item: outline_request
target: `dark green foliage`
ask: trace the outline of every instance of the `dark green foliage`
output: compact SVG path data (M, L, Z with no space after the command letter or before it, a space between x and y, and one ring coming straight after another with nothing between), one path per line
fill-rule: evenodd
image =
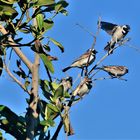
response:
M57 58L50 55L53 50L52 44L58 47L63 54L64 50L63 45L56 40L51 37L46 36L47 31L51 29L54 25L54 18L60 13L67 15L66 7L69 6L67 2L63 0L56 1L54 0L34 0L30 1L26 0L0 0L0 21L2 21L7 32L6 34L0 34L0 77L2 74L3 68L3 64L7 62L3 59L5 59L7 50L12 47L19 47L22 52L22 47L28 47L28 48L32 54L38 53L42 61L44 66L46 69L46 73L49 78L45 78L45 80L39 80L40 90L44 96L45 100L39 99L38 107L38 111L40 114L36 128L35 133L35 137L39 136L39 139L46 139L51 137L50 134L49 127L53 127L56 126L55 121L57 117L61 116L64 108L63 103L66 99L70 98L69 93L64 93L64 89L63 85L61 85L56 81L52 81L51 75L55 72L52 60L57 60ZM26 116L19 116L6 106L0 105L0 128L6 132L10 134L17 139L26 139ZM22 59L16 59L15 62L16 67L11 71L14 76L23 84L24 90L31 91L32 78L31 71L25 67L23 63L22 64ZM28 43L22 35L24 34L31 37L31 39ZM9 62L12 58L12 50L9 56ZM35 18L37 20L36 25L32 24ZM0 133L0 139L4 140L1 131ZM27 99L27 104L29 104L31 100ZM41 42L46 42L47 39L46 45Z

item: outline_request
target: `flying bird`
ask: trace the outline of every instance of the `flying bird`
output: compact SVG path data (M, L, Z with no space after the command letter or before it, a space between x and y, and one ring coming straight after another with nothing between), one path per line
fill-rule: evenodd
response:
M119 79L124 75L128 73L128 68L124 66L118 66L110 65L108 66L104 66L100 68L97 68L103 70L108 73L111 77L115 78L119 78Z
M82 69L87 66L91 65L95 60L96 59L96 55L97 51L94 49L88 49L90 50L86 50L88 51L86 52L77 59L69 66L63 69L62 71L64 72L70 69L75 67L82 68Z
M107 22L101 21L100 23L101 29L102 29L108 33L108 34L112 36L111 40L109 41L104 49L104 50L109 52L110 50L114 48L116 43L117 43L121 40L127 35L130 30L130 26L128 25L120 25L114 24ZM111 51L110 53L112 53Z

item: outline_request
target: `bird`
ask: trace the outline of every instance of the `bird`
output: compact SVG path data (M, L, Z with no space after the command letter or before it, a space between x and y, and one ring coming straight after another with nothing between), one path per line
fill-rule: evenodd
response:
M128 68L124 66L112 65L108 65L110 66L103 66L100 68L98 68L96 69L100 69L108 73L111 77L116 78L121 78L123 76L128 73Z
M108 33L108 34L112 36L111 40L108 42L104 49L104 50L109 52L112 53L113 53L113 50L112 49L114 48L116 43L117 43L121 40L127 35L130 30L130 26L128 25L119 25L107 22L101 21L100 24L101 29L102 29ZM111 49L112 51L110 52Z
M62 79L61 78L60 85L63 85L64 89L64 93L70 91L68 90L72 87L73 83L73 78L70 76L67 77Z
M75 97L77 95L81 98L90 92L90 91L92 87L92 82L91 78L85 77L76 88L73 92L72 96L73 95Z
M96 59L96 55L97 51L94 49L88 49L86 52L77 59L69 66L63 69L62 71L65 72L70 69L75 67L82 68L82 69L87 66L91 65L95 60Z

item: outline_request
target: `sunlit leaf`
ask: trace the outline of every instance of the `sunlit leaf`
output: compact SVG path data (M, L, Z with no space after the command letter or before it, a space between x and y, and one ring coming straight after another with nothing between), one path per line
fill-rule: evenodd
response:
M53 111L57 113L59 112L59 109L55 106L52 104L47 104L47 107L51 109Z
M54 24L55 23L51 20L46 20L48 19L44 20L44 24L43 28L44 26L44 31L46 31L52 28Z
M57 98L62 97L63 97L64 93L64 88L62 84L61 86L59 86L56 90L54 94L54 98L53 96L54 102Z
M8 4L15 4L13 3L20 1L18 0L0 0L2 2Z
M64 9L60 11L63 15L68 16L68 11Z
M30 81L26 80L24 84L26 89L27 89L30 84Z
M4 110L5 106L4 105L0 105L0 112Z
M47 120L48 119L52 119L56 117L56 116L59 112L59 111L55 106L51 104L47 104L47 105L45 109L45 119Z
M18 15L17 11L13 8L9 6L5 5L0 5L0 16L4 15L9 16L13 18L17 16Z
M36 16L37 24L40 30L42 30L42 29L44 25L44 20L43 22L44 18L43 20L43 14L39 14Z
M39 54L41 59L42 59L43 62L46 67L48 68L51 73L54 73L54 68L52 62L49 60L47 55L43 54Z
M35 6L47 6L51 5L55 3L55 0L38 0L36 4L35 2Z
M49 38L51 42L55 44L55 45L59 47L62 53L64 52L64 48L61 43L60 43L52 38Z
M63 11L61 10L65 10L63 9L68 6L68 3L66 1L62 0L58 2L55 6L55 10L57 13Z
M44 126L49 126L54 127L55 126L55 122L51 119L46 119L48 120L44 120L39 123Z

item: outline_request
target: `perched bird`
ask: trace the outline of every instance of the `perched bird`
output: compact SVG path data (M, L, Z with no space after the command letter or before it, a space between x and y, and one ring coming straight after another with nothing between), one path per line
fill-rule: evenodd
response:
M64 93L67 92L68 92L68 90L72 87L73 83L73 81L72 77L68 76L70 77L63 78L60 83L60 85L63 85L64 89Z
M110 40L104 49L105 50L109 52L110 50L114 48L116 43L117 43L126 36L129 31L130 31L130 26L128 25L118 25L107 22L101 21L100 23L101 29L105 30L108 34L112 36L111 40ZM112 53L111 51L110 53Z
M69 66L63 69L62 71L64 72L70 69L71 68L75 67L82 68L82 69L87 66L88 66L93 63L96 58L96 53L98 52L94 49L88 49L90 50L86 50L88 51L82 55Z
M115 78L119 78L126 74L127 72L128 74L128 68L124 66L115 66L112 65L108 66L103 66L102 68L98 68L105 71L112 77Z
M86 77L85 76L84 80L82 80L80 84L77 86L75 90L74 90L72 95L75 97L77 95L81 97L82 97L87 94L88 94L92 87L92 80L90 78Z

